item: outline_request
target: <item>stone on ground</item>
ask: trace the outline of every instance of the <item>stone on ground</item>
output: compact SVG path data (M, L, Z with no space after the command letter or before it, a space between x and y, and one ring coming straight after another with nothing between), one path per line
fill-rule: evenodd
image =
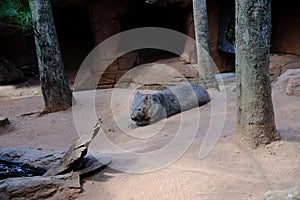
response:
M44 175L45 176L52 176L69 172L79 165L82 160L87 153L89 144L91 143L94 138L98 133L100 128L100 122L98 122L93 129L88 134L84 135L77 140L75 142L68 150L58 164L49 169Z
M7 117L0 116L0 127L2 127L8 124L10 124L10 123Z
M70 173L62 175L45 177L40 176L30 177L14 178L10 178L0 181L0 200L16 199L20 200L35 199L77 199L78 195L81 190L79 173Z
M275 88L276 86L279 90L287 95L292 96L290 95L296 96L300 96L300 69L289 69L283 74L279 77L277 82L276 83Z
M285 190L270 190L265 193L265 199L263 200L300 200L300 190L299 186L295 186L295 187Z

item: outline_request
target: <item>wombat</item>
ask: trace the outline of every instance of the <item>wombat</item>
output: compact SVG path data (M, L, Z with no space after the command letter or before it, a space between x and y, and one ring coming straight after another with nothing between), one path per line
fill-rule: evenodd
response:
M178 84L180 85L170 87L152 94L143 94L139 92L136 93L132 101L130 109L130 116L137 126L145 126L162 119L181 112L197 107L204 105L210 101L210 97L205 88L199 85L185 83L187 84Z

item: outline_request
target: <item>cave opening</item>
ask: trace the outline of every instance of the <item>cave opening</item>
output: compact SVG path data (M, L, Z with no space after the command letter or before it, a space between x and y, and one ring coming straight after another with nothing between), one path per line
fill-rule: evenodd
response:
M135 7L128 13L124 15L120 16L120 24L121 32L124 31L136 28L149 27L158 27L165 28L177 31L181 33L186 34L186 21L188 12L183 8L178 6L172 5L163 6L148 4L144 2L140 1L135 1ZM174 57L179 56L170 52L158 49L141 49L134 52L137 53L139 62L138 64L142 64L156 61L156 60ZM180 45L181 49L180 48L181 53L184 49L184 44ZM122 41L120 41L120 46L123 46Z
M82 62L88 54L94 47L93 40L93 34L90 25L89 17L87 9L83 6L69 6L63 7L57 6L53 8L54 20L58 37L61 52L65 66L66 70L78 69Z

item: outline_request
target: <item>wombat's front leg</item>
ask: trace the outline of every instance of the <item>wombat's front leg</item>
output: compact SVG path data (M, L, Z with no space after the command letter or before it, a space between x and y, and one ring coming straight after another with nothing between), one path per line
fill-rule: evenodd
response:
M132 121L131 122L128 126L128 128L134 129L139 127L138 126L138 125Z

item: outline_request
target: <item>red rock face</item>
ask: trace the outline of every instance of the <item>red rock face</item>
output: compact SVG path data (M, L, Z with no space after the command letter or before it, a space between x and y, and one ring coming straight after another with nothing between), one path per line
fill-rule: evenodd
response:
M164 27L179 31L193 38L195 38L191 0L164 0L156 5L147 4L143 1L139 0L95 0L87 1L81 0L74 4L68 3L54 6L53 10L56 23L58 36L64 62L67 69L77 70L85 57L92 48L106 39L120 32L130 29L139 27L150 26ZM272 21L273 27L271 51L275 52L280 52L300 55L300 42L299 38L300 32L300 15L294 2L290 1L283 4L277 0L273 2ZM219 26L223 7L220 0L207 0L211 51L211 55L216 65L220 72L229 72L235 70L235 63L234 54L226 53L218 50ZM1 49L4 55L11 61L15 61L17 65L22 65L36 62L34 43L33 39L23 41L23 39L15 39L15 37L21 38L15 34L9 35L4 35L3 29L0 29L0 37ZM118 80L120 76L135 66L147 62L163 58L153 54L138 51L127 54L121 57L109 67L100 83L110 87ZM181 56L186 61L190 63L196 63L196 54L195 45L186 43ZM119 44L117 43L109 48L118 49ZM273 67L276 72L276 66L278 63L273 62ZM289 68L298 68L297 67L287 67Z
M219 27L221 16L221 5L219 0L208 0L207 2L208 16L209 25L210 39L211 55L220 73L221 72L230 72L235 71L235 63L234 54L228 53L223 52L218 50L218 45L217 43L218 39Z
M285 73L287 70L292 69L296 69L300 68L300 56L292 54L276 54L270 56L270 75L275 75L273 76L277 77Z
M134 28L146 26L153 26L169 28L179 31L195 39L195 37L192 8L192 1L176 0L163 1L157 5L152 5L146 4L140 1L128 1L118 2L113 0L111 1L92 1L89 7L90 22L92 27L95 44L98 44L111 36L116 34L122 31ZM209 29L210 33L211 49L212 57L216 64L220 72L230 71L234 71L234 55L218 51L217 43L218 39L218 33L220 13L220 2L217 0L210 0L208 4ZM110 66L109 68L117 68L117 70L108 70L111 72L106 72L100 81L100 85L111 85L113 80L118 81L119 75L124 73L138 64L142 64L143 62L145 54L139 52L135 52L118 59L118 62L114 63L114 66ZM181 56L184 60L193 64L197 62L196 57L195 45L187 43L185 46ZM115 44L112 48L117 49L119 44ZM181 14L181 18L177 18L175 17Z
M272 45L271 47L271 51L275 52L288 53L300 55L300 42L299 38L300 34L300 17L299 6L297 5L297 1L288 1L284 2L276 0L277 1L272 1L272 34L271 41Z

